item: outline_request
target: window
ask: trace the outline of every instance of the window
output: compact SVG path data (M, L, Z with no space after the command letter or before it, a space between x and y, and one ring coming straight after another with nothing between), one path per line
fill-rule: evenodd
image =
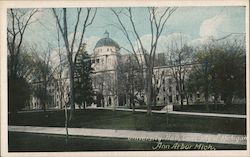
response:
M95 62L95 60L92 60L93 65Z
M156 92L157 90L157 94L159 92L159 88L157 86Z
M180 96L176 95L176 101L179 101L179 97Z
M162 75L164 75L164 71L162 71Z
M161 99L158 97L157 100L158 101Z
M191 93L190 95L190 99L192 100L193 99L193 95Z
M162 83L165 84L165 79L164 80L163 78Z
M96 61L98 64L100 60L98 59L96 59Z
M172 88L173 87L169 86L169 93L172 93Z
M197 92L197 93L197 97L199 100L200 96L199 92Z
M172 95L170 95L169 98L169 102L172 103Z
M110 97L109 98L109 105L111 105L112 101Z
M163 91L165 92L165 87L163 87Z

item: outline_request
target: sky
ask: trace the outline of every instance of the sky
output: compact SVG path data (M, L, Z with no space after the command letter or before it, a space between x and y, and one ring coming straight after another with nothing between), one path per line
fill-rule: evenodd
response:
M168 20L159 40L159 44L157 48L157 52L162 52L166 51L166 46L171 39L176 38L181 34L186 43L193 45L203 43L210 37L221 38L231 33L245 33L245 8L239 6L213 7L210 6L206 7L178 7L177 9ZM57 41L56 22L51 9L41 9L32 19L34 22L28 27L24 37L24 41L30 44L34 44L42 48L46 48L49 42L55 50L58 48ZM98 8L96 16L92 25L87 29L84 41L87 42L87 51L91 54L97 41L104 36L106 29L109 33L111 38L117 42L122 47L130 49L128 42L120 30L111 25L118 23L117 20L110 8ZM134 19L140 36L147 50L149 46L151 36L150 31L150 26L148 20L148 15L147 8L141 7L132 9L134 15ZM72 36L73 26L76 20L76 9L69 9L68 12L69 38ZM125 21L125 25L131 29L131 25ZM81 21L83 21L85 14L82 14ZM60 43L63 45L62 38ZM135 40L131 41L136 44ZM118 10L122 8L115 8ZM85 8L83 13L87 10Z

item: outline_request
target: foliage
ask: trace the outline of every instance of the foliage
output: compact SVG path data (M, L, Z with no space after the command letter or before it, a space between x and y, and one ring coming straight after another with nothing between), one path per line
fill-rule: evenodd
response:
M15 113L20 110L22 109L29 103L30 99L31 90L29 85L25 78L20 77L18 78L13 79L9 78L8 81L8 102L9 112L11 113Z
M122 60L124 61L120 63L118 67L118 79L119 81L118 86L120 93L128 96L130 101L129 102L129 107L134 109L135 109L135 103L143 104L144 103L143 94L143 77L140 69L138 65L134 56L135 55L128 55L126 59Z
M197 52L196 56L198 61L201 65L194 66L189 78L190 81L189 88L190 91L199 90L205 93L215 96L216 100L220 95L226 103L231 103L234 97L245 98L246 78L246 63L245 48L240 45L236 43L230 44L216 45L212 45L204 47Z
M32 92L29 84L28 81L30 77L34 71L33 66L34 63L32 58L29 54L26 49L27 48L23 46L20 50L21 53L19 55L17 59L18 59L17 67L15 70L15 75L9 71L11 71L11 64L10 59L11 61L11 56L9 55L7 56L8 62L8 100L9 112L14 113L22 109L27 105L28 107L28 103L30 100L30 96Z
M32 60L29 56L24 54L25 52L23 44L23 38L27 28L30 23L31 25L31 19L38 11L37 9L25 10L21 11L20 9L8 9L7 12L8 19L7 32L7 36L8 58L8 100L9 112L14 113L19 110L22 109L30 98L30 89L27 80L26 80L32 70L31 66Z
M93 102L93 92L92 83L91 74L93 70L91 67L91 62L89 54L85 50L85 45L78 54L75 67L75 77L74 81L75 89L75 100L78 105L80 106L84 105L83 106L85 109L85 105Z

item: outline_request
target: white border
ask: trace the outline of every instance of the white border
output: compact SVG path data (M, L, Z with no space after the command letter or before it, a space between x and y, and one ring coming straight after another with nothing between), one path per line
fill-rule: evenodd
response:
M7 43L6 38L7 34L6 30L7 26L6 21L7 21L6 16L7 8L36 8L69 7L115 7L134 6L132 7L147 6L246 6L246 39L247 47L246 45L247 67L247 89L246 93L247 97L247 116L249 116L249 73L249 8L249 0L215 0L211 1L201 0L187 0L183 1L179 0L172 0L166 1L158 0L116 0L102 1L98 0L90 1L61 1L57 0L51 1L44 0L42 1L0 1L0 39L1 37L0 44L0 80L0 84L1 120L1 156L33 156L68 156L76 156L74 157L83 156L93 156L97 157L104 156L147 156L155 156L160 157L168 155L169 156L198 156L202 157L209 156L215 156L213 157L222 156L232 157L245 156L249 156L250 152L249 133L249 119L247 118L247 150L245 151L178 151L168 151L164 152L154 151L124 151L114 152L116 151L108 152L75 152L65 153L61 152L45 153L8 153L8 127L7 118L8 114L7 109L7 72Z

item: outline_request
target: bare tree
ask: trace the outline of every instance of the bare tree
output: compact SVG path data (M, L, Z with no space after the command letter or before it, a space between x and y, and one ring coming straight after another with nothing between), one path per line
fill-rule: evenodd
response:
M156 106L156 100L161 88L163 89L163 92L165 92L165 76L160 69L156 69L154 72L153 76L153 80L154 82L152 86L153 87L152 92L153 105Z
M24 57L25 55L20 56L21 52L24 52L23 39L24 35L29 24L31 24L31 19L35 14L38 10L36 9L12 9L12 8L7 10L8 23L7 26L7 36L8 58L8 93L9 107L9 111L14 113L23 106L27 102L29 98L31 93L29 87L26 77L27 77L31 71L29 70L25 73L24 67L28 64L22 64L26 61L22 59L31 59L28 57ZM25 77L22 76L24 73ZM20 62L25 61L22 63Z
M29 10L13 9L12 8L7 11L8 20L7 33L7 38L8 50L10 57L9 72L9 76L13 78L16 78L17 76L17 72L19 60L19 56L21 51L21 46L23 42L23 38L28 25L31 24L31 18L39 11L36 9Z
M152 91L152 80L154 63L157 46L161 34L162 34L163 30L165 27L168 20L175 11L178 8L172 7L174 8L170 7L164 8L164 10L160 10L160 8L153 7L149 7L151 8L148 8L148 15L149 25L151 36L150 48L149 53L146 52L145 45L142 41L138 31L138 27L136 25L133 13L133 9L131 8L127 8L119 10L112 9L112 11L116 17L119 24L116 27L121 30L124 35L128 41L130 45L132 52L135 56L139 67L145 74L145 79L144 88L146 99L147 109L147 113L151 115ZM145 63L140 62L137 54L136 53L135 45L133 44L133 40L134 38L137 42L138 46L141 50L142 56ZM133 30L129 30L125 24L125 20L127 20L131 26Z
M185 44L183 44L183 38L181 34L180 35L180 40L176 39L173 40L168 48L168 61L170 66L171 72L172 70L172 75L175 80L176 86L176 94L177 92L180 96L181 105L183 105L186 94L185 84L187 76L188 69L190 68L189 64L191 64L192 60L192 53L193 49L189 46Z
M65 8L61 9L63 14L61 18L58 13L59 9L55 9L53 8L52 10L55 18L64 41L65 47L67 54L68 65L69 69L70 89L70 106L71 104L70 121L73 117L74 109L75 109L74 92L74 78L75 64L76 58L74 54L76 54L80 51L86 29L92 24L96 14L97 10L95 8L92 15L92 11L94 9L88 8L86 10L86 14L85 18L81 17L81 14L83 9L77 9L76 17L77 15L76 23L74 24L73 37L71 41L70 41L68 37L69 35L69 28L67 18L68 20L67 13L67 9ZM77 43L76 37L80 23L80 19L84 19L83 24L80 33L80 41Z
M142 82L143 78L141 76L140 71L135 60L135 57L132 55L130 54L123 58L125 59L120 63L118 67L119 75L119 85L121 86L120 89L121 90L120 92L127 95L129 99L129 107L132 108L133 112L135 111L135 103L141 104L143 99L142 100L143 88Z
M37 47L31 47L32 55L35 61L34 65L35 69L35 73L33 75L40 79L40 83L39 83L42 87L41 89L34 91L36 96L39 97L40 101L41 102L43 111L45 112L48 105L52 100L51 94L53 94L48 91L48 88L50 83L54 83L55 79L54 78L54 74L56 71L56 67L53 67L52 64L51 54L52 52L50 44L48 42L48 45L46 49L41 52L42 51L39 51Z
M62 109L64 105L65 117L65 124L66 138L65 140L67 145L68 141L68 114L67 103L68 101L66 95L68 91L67 86L67 79L64 75L63 77L65 71L63 70L65 67L65 57L63 57L61 45L60 36L60 31L57 23L56 27L56 29L57 35L56 33L57 44L58 50L56 55L60 56L59 57L59 61L58 66L57 65L55 76L56 74L56 87L58 90L57 95L58 93L59 99L59 105L61 109Z

